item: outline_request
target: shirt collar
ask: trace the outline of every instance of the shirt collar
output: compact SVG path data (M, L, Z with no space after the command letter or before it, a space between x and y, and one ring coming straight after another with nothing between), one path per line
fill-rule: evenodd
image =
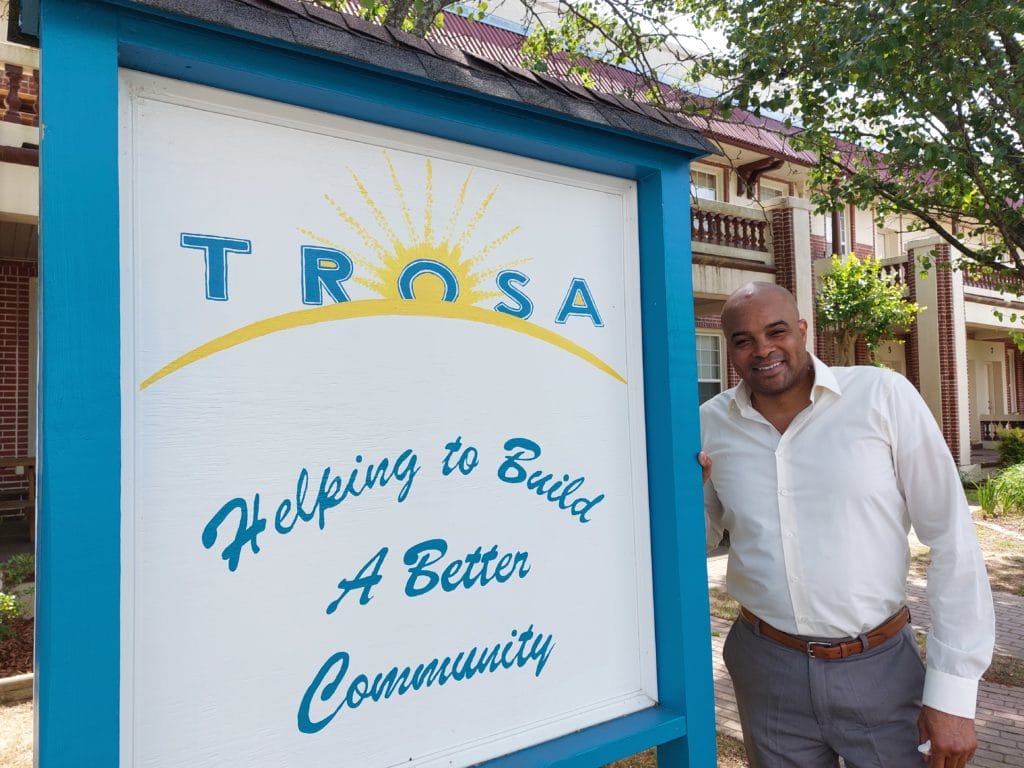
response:
M810 401L814 403L822 391L832 392L839 397L842 393L839 384L831 368L818 359L815 355L810 354L814 371L814 382L810 396ZM751 407L750 392L745 382L741 381L734 391L731 407L742 412L745 409Z

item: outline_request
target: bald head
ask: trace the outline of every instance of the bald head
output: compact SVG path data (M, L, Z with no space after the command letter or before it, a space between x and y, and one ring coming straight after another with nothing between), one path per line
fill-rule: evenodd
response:
M728 316L734 315L743 308L755 304L771 303L780 309L792 314L794 320L799 320L799 310L795 297L786 289L774 283L762 282L749 282L734 291L725 302L721 316L723 327L728 325Z
M801 401L813 382L813 367L806 346L807 323L799 317L799 310L794 297L789 291L773 283L752 282L736 290L726 301L721 318L730 360L735 370L755 395L764 398L794 398Z

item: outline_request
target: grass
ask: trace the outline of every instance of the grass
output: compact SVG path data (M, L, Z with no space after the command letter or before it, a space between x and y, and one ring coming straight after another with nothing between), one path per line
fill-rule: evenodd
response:
M1024 542L993 529L983 524L976 524L975 528L986 563L992 589L1024 597ZM925 579L929 560L928 547L921 546L912 548L911 575L916 578ZM1017 523L1023 519L1016 516L1012 521L998 517L991 522L1010 528L1005 522Z
M737 602L722 589L711 587L709 591L710 611L711 615L729 621L734 621L738 615L739 606Z
M983 676L984 680L991 683L1016 687L1024 687L1024 660L1000 654L995 654L990 666Z
M996 653L993 657L991 664L982 677L985 682L1015 687L1024 687L1024 661L1010 656ZM926 656L926 634L921 632L915 632L915 637L923 660Z
M748 764L742 742L728 736L717 734L716 740L718 752L717 768L747 768ZM607 765L606 768L657 768L656 751L652 749Z

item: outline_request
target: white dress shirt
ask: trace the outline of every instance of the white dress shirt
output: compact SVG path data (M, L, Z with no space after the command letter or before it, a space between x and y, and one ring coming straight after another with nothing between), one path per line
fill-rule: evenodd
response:
M933 625L927 640L927 670L923 704L962 717L974 717L978 681L990 662L994 641L994 611L987 574L955 464L934 419L918 392L898 373L866 366L831 368L813 358L815 379L810 402L781 435L751 404L749 389L742 383L700 406L702 445L713 461L711 478L705 486L705 508L709 549L717 544L725 528L731 532L726 587L732 596L768 624L792 634L829 638L853 637L882 623L905 603L910 557L907 538L911 524L922 542L931 548L927 585Z

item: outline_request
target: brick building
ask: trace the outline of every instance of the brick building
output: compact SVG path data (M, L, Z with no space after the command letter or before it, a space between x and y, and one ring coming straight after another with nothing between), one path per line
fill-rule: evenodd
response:
M0 539L30 537L34 509L35 403L36 372L35 359L37 336L36 322L38 218L38 161L39 121L37 108L39 88L39 54L38 49L0 41Z
M794 291L804 317L813 318L815 282L833 250L877 257L926 310L906 335L881 345L878 359L907 376L920 390L937 418L958 465L972 464L971 449L994 441L996 426L1024 422L1024 362L1010 337L1012 313L1024 314L1024 306L992 280L974 280L955 270L937 268L922 277L917 264L924 257L941 266L950 264L950 248L926 232L912 232L898 217L878 228L871 210L849 209L832 218L814 214L808 199L808 173L814 158L789 146L784 125L737 114L728 122L705 122L698 126L722 151L692 166L690 212L691 220L699 391L704 399L737 382L726 361L717 315L727 294L748 280L772 280ZM36 350L37 245L38 237L39 50L7 41L0 42L0 379L0 535L28 536L34 501ZM450 14L443 28L432 33L432 43L450 46L507 71L518 71L522 34L508 23L488 24ZM597 87L616 94L635 82L635 74L605 66L597 72ZM812 329L812 342L821 357L829 354ZM560 75L570 81L574 78L565 68Z
M1024 304L1015 295L1024 291L1020 277L975 279L954 268L949 245L927 231L914 231L909 219L891 217L878 227L873 211L851 207L834 215L814 214L809 199L808 173L815 160L812 154L795 150L786 138L797 128L735 111L729 121L693 120L699 129L718 146L720 153L692 165L691 198L692 263L700 392L703 399L738 382L726 361L718 314L727 295L749 280L767 280L783 285L796 295L801 311L811 324L811 345L827 362L831 354L812 328L817 278L828 268L832 252L876 257L924 310L910 331L879 346L877 360L907 376L919 388L941 427L956 462L963 467L972 466L972 448L994 445L996 427L1023 422L1024 368L1021 355L1009 334L1021 326ZM519 66L523 29L502 19L487 25L451 15L431 39L510 68ZM596 88L613 93L638 91L636 74L599 63L592 72ZM569 71L566 62L555 59L549 69L569 81L582 82ZM857 362L868 362L866 349L860 348ZM922 261L936 265L922 276Z

